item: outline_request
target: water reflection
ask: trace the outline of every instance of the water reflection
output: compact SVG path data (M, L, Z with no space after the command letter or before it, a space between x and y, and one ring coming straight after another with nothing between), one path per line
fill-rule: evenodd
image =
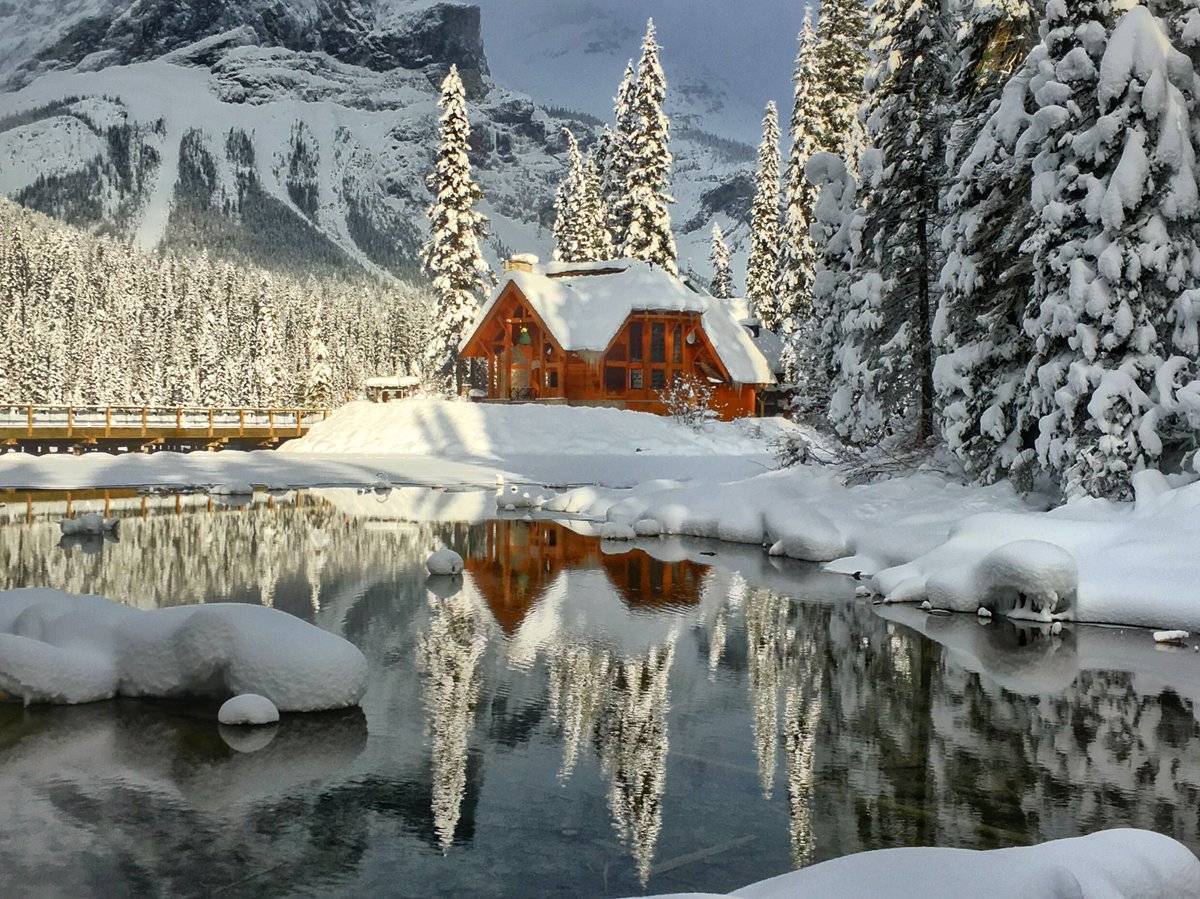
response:
M1157 652L1143 633L1109 629L1020 626L854 602L846 582L742 548L659 540L614 548L560 523L522 520L444 521L486 510L485 496L396 490L384 495L326 491L257 498L238 510L216 506L203 497L116 497L109 511L123 518L119 540L89 555L58 543L63 499L43 509L19 502L0 511L0 585L43 585L110 595L144 608L219 599L273 605L347 636L368 654L372 680L362 714L285 718L275 731L248 734L215 727L212 710L126 701L51 711L0 705L0 774L12 799L0 806L0 885L45 881L64 893L110 889L248 893L341 892L623 895L641 889L726 891L769 874L867 848L934 843L981 847L1020 844L1124 824L1161 830L1199 849L1200 665L1193 652ZM446 543L465 555L461 578L427 579L421 567L428 550Z

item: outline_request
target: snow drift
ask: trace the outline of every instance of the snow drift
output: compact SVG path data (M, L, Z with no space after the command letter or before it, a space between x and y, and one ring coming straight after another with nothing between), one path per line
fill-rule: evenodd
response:
M1052 841L1036 846L983 851L947 848L886 849L847 856L745 887L731 894L749 899L780 899L796 897L849 897L951 899L968 895L977 899L1024 899L1031 896L1052 897L1200 897L1200 862L1184 845L1168 837L1144 830L1113 829L1082 837Z
M349 642L285 613L269 608L236 604L190 605L143 612L97 596L78 596L47 589L25 589L0 594L0 690L30 703L76 704L121 697L152 697L199 696L223 699L242 694L259 694L285 713L357 706L367 687L367 663L361 652Z
M760 420L713 424L699 433L659 415L607 408L554 406L535 404L482 404L426 398L416 398L387 404L359 402L342 407L329 418L315 425L306 436L285 444L282 453L335 454L392 454L493 459L541 453L559 455L629 455L635 453L688 456L718 453L736 455L764 454L767 448L759 430L783 431L789 425L781 420Z

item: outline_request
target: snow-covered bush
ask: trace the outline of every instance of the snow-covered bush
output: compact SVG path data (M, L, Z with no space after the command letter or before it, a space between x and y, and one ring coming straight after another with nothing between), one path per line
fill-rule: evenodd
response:
M660 401L664 403L670 416L676 421L694 430L701 430L711 416L710 406L714 395L714 389L712 385L696 377L676 376L666 388L658 393Z

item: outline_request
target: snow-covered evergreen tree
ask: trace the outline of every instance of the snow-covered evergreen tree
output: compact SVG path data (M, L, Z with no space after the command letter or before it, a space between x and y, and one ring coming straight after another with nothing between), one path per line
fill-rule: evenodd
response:
M569 169L557 192L555 205L557 214L554 230L555 240L554 257L555 261L586 262L608 259L613 256L612 240L609 232L598 168L591 157L584 157L573 134L566 129Z
M933 435L933 404L931 328L936 295L936 275L940 262L938 221L944 140L944 108L949 70L949 39L947 23L940 5L932 0L875 0L871 48L872 65L864 85L868 95L863 113L872 145L882 155L882 163L864 183L869 192L865 247L879 276L858 286L869 304L873 330L860 364L869 369L882 401L883 419L853 430L866 434L875 429L912 429L918 439Z
M475 208L482 194L472 177L469 156L470 125L468 120L465 90L456 66L452 66L443 83L439 105L441 109L439 146L434 171L430 177L430 186L435 198L428 212L432 233L423 253L424 267L431 277L438 300L435 332L428 351L432 367L451 376L456 390L461 392L465 371L458 355L459 344L466 331L474 321L489 290L492 276L480 248L487 219Z
M1200 65L1200 0L1148 0L1148 8L1164 22L1177 49L1189 55L1195 65Z
M831 153L815 153L806 166L806 176L816 193L812 216L812 236L818 259L813 288L813 313L806 325L791 335L785 349L787 370L796 373L798 402L804 410L826 412L834 425L853 426L851 416L860 400L849 377L843 379L841 350L848 338L844 328L850 306L850 289L854 279L853 263L859 257L864 214L857 202L857 183L843 159ZM831 391L843 386L836 409L829 404Z
M1007 81L1000 96L992 96L981 125L976 111L994 91L993 61L987 47L998 41L1001 60L1011 60L1007 41L1027 26L1020 4L994 7L984 3L973 6L977 21L961 30L955 109L973 126L956 127L947 155L951 176L943 201L946 217L942 241L946 259L940 278L941 292L932 334L938 354L934 374L938 423L944 440L973 476L988 483L1005 474L1021 448L1023 436L1015 431L1017 412L1024 405L1023 374L1030 347L1022 326L1032 278L1028 257L1021 250L1032 229L1031 193L1032 167L1018 142L1029 123L1029 80L1040 64L1042 50L1030 55L1020 70ZM983 17L1007 8L1015 18ZM984 39L984 23L996 37Z
M763 135L759 150L755 197L753 202L750 250L747 271L747 295L757 316L764 326L773 330L780 325L780 310L776 294L778 285L780 241L780 161L778 113L775 105L773 101L767 106L763 121Z
M718 224L714 223L712 231L710 259L714 272L711 290L713 296L724 299L728 299L734 297L734 288L730 252L723 232Z
M1196 227L1200 214L1188 107L1195 99L1195 72L1189 60L1171 47L1157 21L1145 7L1133 8L1108 35L1116 10L1110 0L1084 0L1073 4L1050 4L1045 25L1046 62L1032 84L1039 107L1028 137L1041 149L1035 161L1034 205L1041 218L1030 240L1035 276L1027 329L1036 342L1026 378L1030 386L1029 421L1037 421L1036 451L1040 464L1056 476L1064 495L1132 496L1131 474L1158 458L1163 450L1153 392L1170 338L1168 320L1180 297L1196 288Z
M816 141L818 149L839 155L855 168L865 146L865 137L859 114L864 97L864 80L868 64L868 23L867 0L824 0L821 5L817 34L816 63L821 91L819 102L821 126Z
M305 403L310 408L329 408L333 403L333 372L329 360L329 351L321 335L321 330L319 324L314 324L309 334L309 367L304 389Z
M614 101L614 125L604 129L597 148L597 165L599 169L604 208L608 219L608 228L616 247L622 247L626 243L630 222L631 210L628 190L633 162L633 145L638 126L637 108L637 74L631 59L625 70Z
M670 126L664 108L667 86L660 60L655 28L652 18L648 23L639 64L633 105L634 129L630 143L630 165L627 184L629 222L620 250L622 256L645 261L662 267L672 274L678 274L676 242L672 231L669 205L674 202L669 192L673 159L669 148Z
M817 143L823 126L821 103L825 96L816 57L817 43L816 33L812 26L811 11L806 11L794 73L794 101L790 127L791 144L784 184L784 210L777 293L781 334L786 338L806 325L812 311L812 287L817 261L815 248L811 236L811 211L815 193L805 174L805 166L814 153L823 148ZM795 381L798 374L789 364L787 373L788 381ZM795 361L790 353L788 359Z

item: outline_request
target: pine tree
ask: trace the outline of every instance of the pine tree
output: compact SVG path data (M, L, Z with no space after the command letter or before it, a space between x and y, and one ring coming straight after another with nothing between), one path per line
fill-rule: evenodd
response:
M816 34L813 28L810 11L806 11L804 26L800 35L794 75L794 105L790 124L791 146L785 180L783 225L779 280L776 292L778 297L781 334L786 338L806 325L812 311L812 287L817 261L815 248L810 233L810 219L815 193L805 174L806 163L819 148L818 139L822 123L820 104L824 94L816 59ZM798 371L787 370L788 381L795 381Z
M667 86L660 60L655 28L652 18L648 23L638 70L633 109L635 119L630 144L630 168L626 187L629 207L629 224L620 251L622 256L645 261L660 266L673 275L678 274L676 242L671 229L669 205L674 202L669 192L670 178L673 161L669 147L670 125L663 108Z
M756 190L752 208L751 242L747 273L747 295L757 316L765 327L774 330L780 325L780 310L776 293L779 271L780 219L779 189L780 163L778 112L772 101L767 107L763 122L763 136L758 155Z
M881 394L884 418L871 427L915 429L915 437L922 440L933 434L933 402L931 330L939 256L938 243L940 164L944 154L943 111L948 75L948 35L941 7L928 0L876 0L871 45L872 65L864 85L869 95L864 110L869 137L883 159L868 183L868 216L864 246L878 274L864 294L870 296L871 316L878 315L862 364L872 370Z
M1024 404L1023 369L1031 349L1023 328L1024 307L1033 281L1028 258L1020 251L1032 228L1031 191L1031 160L1018 149L1018 140L1028 125L1029 82L1041 59L1034 53L997 95L997 84L1015 57L1014 41L1023 51L1032 13L1027 4L1015 1L997 5L974 2L961 29L953 106L959 118L947 150L950 181L943 203L946 216L942 245L947 258L940 276L941 293L932 333L938 353L934 373L938 423L944 440L976 479L989 483L1004 475L1019 453L1023 438L1014 429L1017 412Z
M858 113L864 98L863 86L868 64L867 44L868 22L866 0L823 0L817 29L816 68L819 75L820 97L818 102L821 125L816 141L818 149L839 155L855 170L865 145L865 137Z
M464 368L458 357L459 344L478 313L485 295L489 291L491 275L480 246L487 219L474 208L482 195L472 178L469 157L470 126L468 121L465 90L456 66L452 66L443 83L439 105L441 109L439 147L434 171L430 178L430 187L436 197L428 212L431 225L431 238L424 248L423 259L438 298L437 329L429 347L430 362L436 370L452 372L456 391L461 391L464 380Z
M1115 11L1110 0L1088 0L1070 7L1051 6L1044 29L1047 60L1033 86L1039 105L1030 137L1042 149L1035 161L1035 208L1041 216L1031 240L1035 279L1027 328L1035 339L1035 354L1028 368L1029 416L1039 424L1036 445L1039 462L1056 476L1064 495L1132 497L1131 475L1161 455L1162 443L1152 396L1169 340L1167 323L1181 293L1195 290L1198 222L1195 152L1186 111L1195 100L1195 74L1189 61L1170 46L1149 10L1139 6L1123 15L1110 39L1105 37Z
M711 262L714 272L711 292L714 297L728 299L734 297L734 289L732 269L730 259L730 252L719 224L714 223L712 231L711 254Z
M554 256L555 261L590 262L612 258L613 250L597 167L593 159L584 157L573 134L565 129L568 145L569 169L557 192L556 199L555 247Z
M328 408L333 404L333 372L329 362L329 351L321 335L321 327L315 323L309 333L309 368L305 383L304 395L306 407L315 409Z
M631 217L630 197L628 192L633 164L633 146L638 124L636 107L637 95L637 74L631 59L627 64L614 101L614 124L611 129L606 127L600 139L597 151L597 164L599 168L604 207L608 218L608 228L617 247L623 247L627 240Z

